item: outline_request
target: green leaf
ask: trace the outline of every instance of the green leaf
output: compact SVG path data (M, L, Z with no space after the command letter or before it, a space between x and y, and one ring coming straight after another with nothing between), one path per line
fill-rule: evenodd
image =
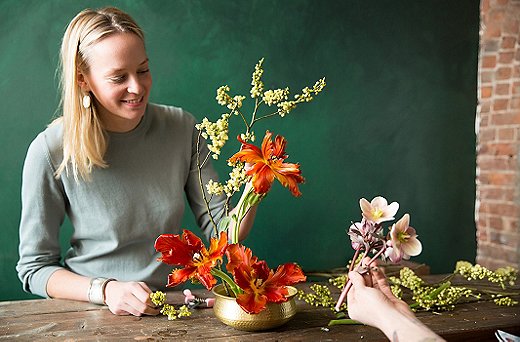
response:
M227 232L231 221L231 217L227 216L224 216L219 222L217 228L217 233L219 236L221 232Z
M341 325L363 325L363 323L361 323L352 319L338 319L336 320L331 320L328 325L328 326Z

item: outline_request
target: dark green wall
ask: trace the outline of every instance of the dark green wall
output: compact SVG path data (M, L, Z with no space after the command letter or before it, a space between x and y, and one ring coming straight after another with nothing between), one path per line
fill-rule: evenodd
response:
M0 5L0 145L2 149L0 176L0 300L28 298L22 291L14 269L17 257L21 170L28 143L49 123L57 107L55 71L61 37L68 21L85 6L98 7L111 4L128 11L146 31L148 49L154 80L151 101L182 106L199 117L220 115L221 109L214 100L215 89L224 83L247 95L253 66L260 57L266 57L264 79L268 87L290 86L294 92L323 76L327 77L327 89L314 102L301 107L283 120L277 119L257 128L257 136L268 127L287 138L290 161L299 161L307 181L301 188L303 197L296 199L277 184L261 206L254 230L245 243L272 265L288 261L297 261L306 269L322 269L343 266L352 253L345 231L350 221L359 219L358 198L382 195L401 204L400 216L408 211L423 243L424 252L414 260L431 264L433 272L449 272L457 259L475 260L474 194L475 190L475 141L474 128L479 18L478 1L334 1L330 0L188 1L2 1ZM193 228L191 216L187 214L186 226ZM220 166L221 175L228 170Z

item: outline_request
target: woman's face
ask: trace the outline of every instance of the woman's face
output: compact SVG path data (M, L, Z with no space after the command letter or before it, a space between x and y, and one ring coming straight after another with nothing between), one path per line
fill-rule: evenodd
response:
M149 69L148 60L143 41L137 35L130 33L119 33L108 36L92 46L88 58L89 70L82 76L80 74L80 83L84 91L91 91L95 97L94 101L104 127L109 131L116 132L127 132L133 129L138 125L144 114L147 105L152 84L151 74Z

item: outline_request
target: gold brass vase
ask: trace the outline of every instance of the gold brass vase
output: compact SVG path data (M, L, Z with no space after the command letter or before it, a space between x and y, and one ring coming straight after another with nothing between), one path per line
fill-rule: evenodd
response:
M225 295L225 289L221 283L212 290L215 296L215 302L213 308L215 315L221 322L238 330L251 331L255 331L266 330L278 327L288 322L296 313L295 295L297 294L297 289L291 286L287 286L289 293L287 302L278 303L268 303L264 310L257 314L250 314L246 312L236 303L236 298Z

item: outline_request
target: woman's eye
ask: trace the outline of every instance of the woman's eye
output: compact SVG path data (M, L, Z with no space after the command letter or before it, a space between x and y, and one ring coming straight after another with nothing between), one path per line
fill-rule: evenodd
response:
M115 83L120 83L124 81L126 77L122 75L120 76L115 76L110 78L110 82L111 81Z
M139 74L144 74L149 72L150 70L149 69L145 69L145 70L138 71Z

